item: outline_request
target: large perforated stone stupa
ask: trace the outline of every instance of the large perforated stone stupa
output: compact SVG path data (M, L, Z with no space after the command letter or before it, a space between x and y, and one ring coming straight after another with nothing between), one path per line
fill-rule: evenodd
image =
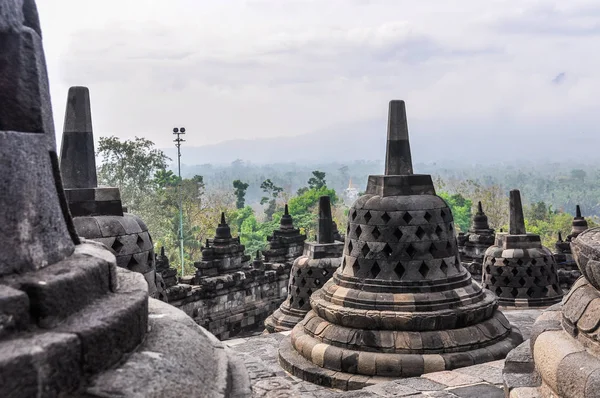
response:
M115 256L99 243L81 239L75 232L62 184L56 149L47 75L37 10L34 0L0 0L0 246L0 397L12 398L49 397L243 397L251 395L248 376L243 365L217 340L180 311L162 302L148 298L148 286L142 275L118 268Z
M279 350L279 359L284 369L305 380L342 389L356 389L388 378L408 377L481 363L502 358L522 340L520 332L512 326L498 309L496 297L473 281L468 271L461 265L451 211L443 200L435 194L431 176L413 174L404 101L392 101L390 105L385 175L369 176L366 194L360 197L350 209L342 264L327 283L311 296L311 310L293 330L289 339L283 340Z
M471 227L466 234L460 233L458 237L458 246L462 263L472 276L480 278L482 273L482 267L484 255L487 249L494 244L495 236L495 231L489 225L487 216L483 210L482 203L478 201L478 210L473 218Z
M265 320L265 328L270 333L290 330L305 317L306 313L310 310L310 297L312 293L319 289L330 279L334 272L341 264L344 243L334 239L336 230L334 227L329 196L321 196L319 200L319 217L317 242L305 242L303 255L294 261L290 274L287 298L277 310Z
M152 239L144 222L137 216L123 212L119 188L98 187L94 147L89 90L85 87L70 87L68 95L61 148L60 167L67 199L77 233L81 236L105 244L116 256L118 266L144 275L149 287L150 296L158 297L154 252Z
M511 397L544 398L594 398L600 396L600 343L598 339L600 328L600 275L597 271L600 267L600 228L593 228L583 232L570 243L577 264L583 276L577 280L562 302L549 308L534 323L530 340L522 344L507 357L504 372L506 395Z
M542 245L540 236L532 233L526 233L521 198L519 190L511 190L510 195L510 208L509 233L497 233L495 244L486 251L484 260L482 281L485 288L490 290L498 296L500 304L504 306L529 307L545 307L561 301L563 294L558 281L557 266L554 258L550 250Z

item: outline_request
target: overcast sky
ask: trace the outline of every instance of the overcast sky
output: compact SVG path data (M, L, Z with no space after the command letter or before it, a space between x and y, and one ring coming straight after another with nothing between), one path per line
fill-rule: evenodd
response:
M600 105L600 2L596 0L542 1L526 0L167 0L38 0L58 134L62 129L68 86L83 85L90 87L95 135L143 136L155 141L160 147L171 146L173 126L186 126L188 145L212 144L229 139L297 135L322 130L340 123L385 118L389 99L406 99L410 120L449 121L454 126L477 123L491 126L481 134L494 134L494 121L504 117L533 126L531 135L543 134L534 127L547 119L598 120Z

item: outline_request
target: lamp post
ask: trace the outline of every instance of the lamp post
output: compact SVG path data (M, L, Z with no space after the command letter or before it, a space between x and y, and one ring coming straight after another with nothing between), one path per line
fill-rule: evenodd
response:
M185 127L177 128L177 127L173 129L173 134L177 136L177 137L174 141L178 151L178 165L179 187L179 233L180 249L181 271L181 276L184 277L184 262L183 239L183 223L182 200L182 189L181 166L181 161L180 163L181 155L180 148L182 142L185 142L185 140L181 138L181 134L185 134Z

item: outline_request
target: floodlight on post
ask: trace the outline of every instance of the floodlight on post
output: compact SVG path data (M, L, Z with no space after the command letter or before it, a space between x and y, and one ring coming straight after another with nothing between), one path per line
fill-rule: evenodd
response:
M181 274L182 278L184 275L184 261L183 238L183 223L182 200L182 189L181 166L181 161L180 163L181 155L180 148L182 142L186 141L180 137L182 136L180 135L185 134L185 127L176 128L176 126L173 130L173 134L177 136L177 137L174 141L178 151L178 172L179 182L178 186L179 194L179 230L180 252Z

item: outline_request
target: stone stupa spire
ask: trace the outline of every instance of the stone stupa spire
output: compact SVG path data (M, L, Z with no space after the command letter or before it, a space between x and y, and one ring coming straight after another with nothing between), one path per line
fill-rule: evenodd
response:
M386 152L385 175L409 175L413 174L413 170L408 131L408 127L406 113L405 102L401 100L392 100L389 104L389 111Z
M525 235L526 233L525 225L524 220L523 209L519 190L510 190L509 209L510 213L509 226L509 235Z
M65 189L76 188L97 188L97 179L93 135L90 98L88 87L71 87L69 90L63 131L63 135L61 147L61 172Z
M317 243L333 243L334 241L333 220L331 210L330 196L321 196L319 199L319 209L318 228Z

